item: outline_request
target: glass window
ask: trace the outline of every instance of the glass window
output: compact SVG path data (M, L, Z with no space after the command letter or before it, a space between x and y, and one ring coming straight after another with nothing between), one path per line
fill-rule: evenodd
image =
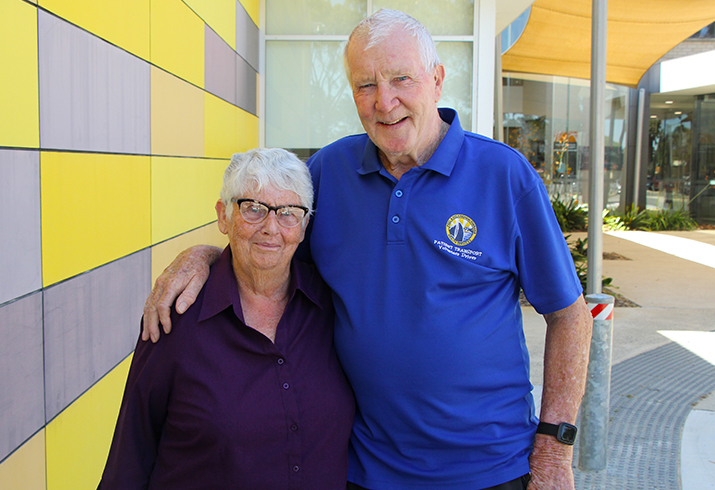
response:
M437 42L436 46L439 57L445 67L445 83L439 105L441 107L449 107L457 110L463 130L471 130L472 104L472 50L473 44L469 42Z
M345 75L342 60L343 40L322 40L323 35L348 35L352 29L367 13L368 1L362 0L266 0L266 35L276 36L266 41L265 90L265 146L289 148L304 157L343 136L363 132ZM463 128L471 130L472 106L472 69L473 59L471 42L443 40L437 43L437 51L446 69L446 81L439 106L457 109ZM471 35L473 20L473 2L468 0L451 0L438 3L439 9L432 2L394 1L372 1L373 12L382 7L400 9L417 18L434 34ZM310 35L306 40L280 40L283 35Z
M713 23L704 27L692 35L691 34L690 39L711 39L715 38L715 23Z
M695 104L695 112L694 123L695 131L693 153L693 164L691 176L692 184L688 190L690 208L693 217L701 223L715 224L715 94L697 96Z
M665 94L653 94L651 98L651 108L649 135L650 147L650 163L647 175L646 206L650 209L669 209L686 211L700 223L715 224L715 94L694 96Z
M647 175L646 204L647 209L688 209L688 200L692 155L692 127L694 96L675 96L655 93L651 98L651 112L649 132L650 150L650 164Z
M587 203L590 152L589 139L589 125L590 88L587 80L572 79L537 75L506 76L503 81L504 107L504 141L521 152L541 175L551 196L566 201L573 199L583 203ZM626 177L625 170L627 103L628 88L608 84L606 90L605 133L605 160L604 205L611 209L621 208L625 193L621 192Z
M266 0L266 34L271 35L349 35L355 25L367 15L367 2L363 0Z
M473 35L474 15L474 0L451 0L418 2L414 0L373 0L373 13L382 8L399 10L404 12L418 20L425 26L432 36L451 35Z
M318 149L346 135L362 132L362 128L356 112L342 63L342 42L335 41L317 42L302 42L270 41L266 44L266 146L295 149L304 148Z

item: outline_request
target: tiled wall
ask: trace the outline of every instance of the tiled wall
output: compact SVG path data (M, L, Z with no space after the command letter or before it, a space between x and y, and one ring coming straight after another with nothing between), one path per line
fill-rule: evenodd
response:
M194 243L226 244L216 227L214 205L229 155L257 146L258 0L0 0L0 489L96 489L108 451L132 351L138 335L142 307L153 280L177 252Z

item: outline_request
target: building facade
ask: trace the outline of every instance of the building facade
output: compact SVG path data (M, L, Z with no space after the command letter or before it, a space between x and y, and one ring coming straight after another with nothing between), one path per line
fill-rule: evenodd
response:
M230 154L258 146L257 83L259 44L259 6L257 0L102 0L0 0L0 489L89 489L97 486L107 455L132 352L137 339L143 304L154 278L178 251L193 243L226 243L216 228L214 206Z
M494 65L493 44L485 17L495 18L495 2L472 0L171 0L0 0L0 489L95 489L107 454L145 299L154 279L179 251L194 243L226 244L216 229L213 207L230 154L258 146L285 147L305 157L341 136L362 131L342 67L342 46L354 24L381 7L400 9L420 19L433 35L447 74L441 105L456 108L464 128L480 132L495 119L496 137L519 149L540 173L552 195L587 203L589 85L585 80L509 73L500 78L501 108L493 117L494 78L484 66ZM713 220L715 201L710 185L715 167L715 99L707 93L658 95L651 77L644 83L650 95L648 110L637 107L638 90L608 85L606 106L606 207L620 210L634 201L652 207L686 207L697 219ZM637 112L659 115L661 95L664 113L650 120L650 140L644 138L641 165L635 165Z

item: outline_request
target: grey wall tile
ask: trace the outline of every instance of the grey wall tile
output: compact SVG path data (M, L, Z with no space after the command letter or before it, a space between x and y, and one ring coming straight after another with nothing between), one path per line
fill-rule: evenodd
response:
M252 114L257 115L257 72L247 63L241 58L237 56L236 63L236 105Z
M148 63L40 9L38 13L39 26L40 143L43 148L150 154L150 68Z
M235 67L237 59L237 55L229 45L222 39L207 25L205 27L205 87L207 91L235 105L236 105L236 71Z
M236 50L239 55L253 67L254 71L258 72L259 66L258 62L259 58L259 30L241 3L237 0L236 13Z
M0 149L0 304L41 288L42 284L41 254L40 189L39 151L20 151Z
M44 395L43 372L42 323L42 292L34 294L0 307L0 461L13 451L44 425Z
M147 249L46 289L44 295L44 319L46 398L46 415L48 422L132 351L138 337L143 304L150 291L151 273L151 250Z

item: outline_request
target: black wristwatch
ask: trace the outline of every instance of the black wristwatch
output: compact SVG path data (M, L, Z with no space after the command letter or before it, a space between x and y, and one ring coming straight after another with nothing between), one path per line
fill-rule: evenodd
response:
M574 445L576 439L577 427L568 423L552 424L543 422L539 422L536 433L554 436L561 443L568 445Z

